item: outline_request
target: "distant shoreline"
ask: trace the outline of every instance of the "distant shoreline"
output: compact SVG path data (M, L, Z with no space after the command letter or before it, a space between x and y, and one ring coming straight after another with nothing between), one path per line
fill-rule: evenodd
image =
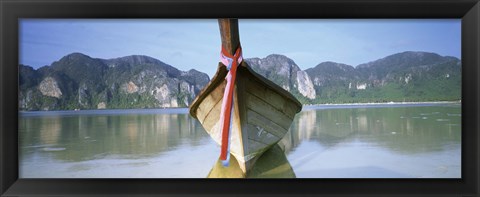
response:
M303 110L327 109L342 108L362 108L383 107L412 107L431 106L445 104L461 104L461 101L432 101L428 102L398 102L376 103L354 103L332 104L317 104L303 105L302 111Z
M137 109L95 109L73 110L54 110L48 111L44 110L34 111L19 111L20 116L35 116L44 114L57 115L104 115L115 114L119 115L126 114L179 114L188 114L188 108L141 108Z
M183 113L188 113L188 108L186 107L182 108L177 107L173 108L143 108L135 109L136 108L129 109L95 109L73 110L50 110L52 111L47 110L29 111L19 111L19 113L24 115L29 114L47 113L60 114L87 114L91 113L102 114L109 114L113 112L120 114L128 114L130 110L130 112L134 111L137 113L145 113L149 114L161 112L170 111L168 113L176 112ZM337 107L346 106L344 107L353 106L378 106L401 105L422 105L437 104L461 104L461 101L432 101L428 102L398 102L376 103L340 103L318 104L303 104L304 109L314 108L319 107L334 107L339 106Z
M326 106L345 105L391 105L410 104L442 104L457 103L461 103L461 100L457 101L436 101L418 102L382 102L374 103L376 102L368 103L335 103L317 104L305 104L302 106L323 106L328 105Z

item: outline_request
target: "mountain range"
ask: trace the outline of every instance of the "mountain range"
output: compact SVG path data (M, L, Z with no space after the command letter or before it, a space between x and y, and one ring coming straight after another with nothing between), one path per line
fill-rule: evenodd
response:
M317 93L316 102L328 103L341 102L387 102L394 101L398 102L405 101L449 101L461 99L461 62L458 58L447 56L441 56L435 53L419 52L404 52L391 55L381 59L363 64L353 67L348 65L331 62L326 62L319 64L315 67L306 70L313 81Z
M207 74L194 70L182 71L151 57L137 55L111 59L104 59L92 58L86 55L78 53L74 53L66 56L48 66L42 67L36 70L29 66L20 65L19 94L19 110L62 110L85 109L126 108L150 108L173 107L187 107L198 93L210 80Z
M62 110L85 109L144 108L187 107L201 90L210 80L208 75L197 70L181 71L159 60L146 56L136 55L111 59L105 59L93 58L80 53L72 53L49 65L37 69L24 65L20 65L19 72L19 110ZM413 101L449 101L461 99L461 62L458 58L447 56L441 56L434 53L409 51L391 55L378 60L354 66L333 62L323 62L312 68L303 70L291 59L283 55L272 54L264 58L246 58L246 62L253 70L269 79L290 92L304 104L370 102Z

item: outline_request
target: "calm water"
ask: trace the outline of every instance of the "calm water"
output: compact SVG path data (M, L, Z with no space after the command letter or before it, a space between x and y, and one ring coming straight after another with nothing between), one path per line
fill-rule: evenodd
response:
M305 107L296 117L289 132L279 144L280 152L270 153L263 158L268 165L259 163L258 173L264 175L276 170L267 169L279 158L284 160L277 166L290 166L288 175L300 178L461 178L461 104L435 104L393 105L380 105L359 106L353 105ZM217 171L219 148L210 138L197 120L190 117L187 109L157 109L153 110L104 110L57 112L20 112L19 129L20 177L25 178L145 178L212 177Z

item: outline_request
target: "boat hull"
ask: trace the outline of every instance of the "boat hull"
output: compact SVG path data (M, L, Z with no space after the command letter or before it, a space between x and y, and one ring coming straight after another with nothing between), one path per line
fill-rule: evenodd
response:
M242 65L238 68L233 97L232 124L230 136L230 152L237 160L241 169L245 173L252 168L255 162L261 154L280 141L288 130L295 116L302 108L300 102L288 92L272 82L250 69L246 63L242 63ZM217 144L221 144L220 112L226 83L225 77L228 71L221 63L214 77L206 87L199 94L190 107L190 113L193 117L197 118L207 132Z

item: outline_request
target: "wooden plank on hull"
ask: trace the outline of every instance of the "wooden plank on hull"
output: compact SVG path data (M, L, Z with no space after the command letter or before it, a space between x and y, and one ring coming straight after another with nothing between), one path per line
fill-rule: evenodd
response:
M213 107L218 101L222 100L223 96L223 91L221 90L224 90L226 85L226 81L222 81L224 82L219 83L219 86L212 90L210 94L204 97L204 100L203 100L201 105L198 107L197 114L200 115L200 113L204 114L208 114Z
M201 123L205 122L205 120L210 113L215 110L216 110L215 106L219 104L217 103L221 103L222 100L220 99L219 101L213 102L214 101L207 103L203 104L203 102L197 109L197 117Z
M265 86L272 92L274 92L280 95L287 100L295 106L296 106L297 111L295 112L299 113L302 107L301 103L292 95L292 94L268 79L259 74L258 74L252 69L244 62L241 63L246 65L239 68L242 68L238 70L241 73L246 73L246 74L251 80L255 80L255 81L263 86Z
M201 123L205 129L205 130L210 131L215 124L220 120L220 114L222 102L222 100L221 100L217 102L210 111L205 117L203 121Z
M247 109L245 101L245 96L246 83L249 79L245 77L242 73L238 73L239 80L237 80L236 85L235 98L237 99L236 106L238 110L239 123L239 127L242 131L241 136L242 141L241 142L243 146L243 153L249 152L248 151L248 146L249 148L248 139L248 134L247 130L248 130L247 126L248 124L247 119L247 115L246 111Z
M282 138L280 138L277 136L272 134L268 131L263 128L259 127L250 126L248 129L248 138L252 140L260 142L266 144L272 144L277 142Z
M249 154L253 154L258 153L267 148L268 147L270 146L265 144L264 144L260 142L255 141L250 139L248 139L249 145L249 152L245 153L248 155Z
M239 154L244 155L245 151L245 139L243 131L242 124L241 114L239 106L240 100L238 96L239 96L239 92L238 83L237 84L234 88L234 93L233 97L234 97L233 109L232 122L233 124L232 129L235 128L239 132L233 133L232 131L232 135L236 134L239 139L238 143L242 145L242 147L238 149Z
M248 121L249 127L246 129L253 130L251 129L256 129L256 127L264 128L266 130L270 133L280 138L282 138L288 130L268 119L260 115L257 112L250 110L246 113L248 113Z
M261 100L257 97L253 95L249 94L247 94L247 100L246 98L247 107L251 110L256 112L260 115L267 118L271 121L279 125L286 130L288 130L291 124L292 120L293 119L289 117L284 114L269 104Z
M254 80L249 80L246 82L248 87L247 92L258 97L260 99L268 103L286 115L293 119L298 110L298 106L292 102L288 99L275 92L263 85L259 83Z

